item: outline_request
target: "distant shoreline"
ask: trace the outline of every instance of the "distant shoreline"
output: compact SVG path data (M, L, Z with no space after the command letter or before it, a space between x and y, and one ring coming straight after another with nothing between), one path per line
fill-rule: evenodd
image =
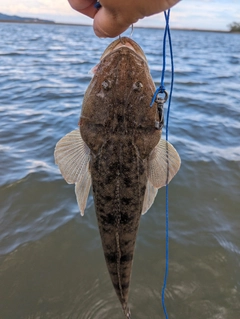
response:
M52 25L71 26L85 26L92 27L91 25L87 24L68 23L64 23L51 21L47 22L43 21L31 21L11 20L0 20L0 23L9 23L32 24L39 24ZM200 29L180 28L171 28L171 30L184 31L203 32L225 33L233 34L239 33L240 35L240 32L235 32L220 30L212 30ZM154 29L164 29L160 27L148 27L138 26L134 26L135 28Z

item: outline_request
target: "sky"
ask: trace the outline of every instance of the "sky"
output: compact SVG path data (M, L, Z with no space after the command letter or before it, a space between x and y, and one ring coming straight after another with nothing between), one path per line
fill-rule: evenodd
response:
M229 30L228 25L235 21L240 23L240 0L183 0L173 8L171 14L171 27L176 28L183 28L217 30ZM51 0L0 0L0 12L11 15L18 15L26 17L31 17L54 20L56 22L87 24L92 24L92 20L79 13L75 12L70 6L67 0L59 0L55 1ZM135 25L144 26L164 27L164 21L163 14L158 14L141 20Z

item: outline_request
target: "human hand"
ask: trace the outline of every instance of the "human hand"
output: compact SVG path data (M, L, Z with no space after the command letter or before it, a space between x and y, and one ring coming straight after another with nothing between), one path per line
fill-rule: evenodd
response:
M94 19L93 27L95 34L99 37L115 37L119 35L123 32L132 24L143 18L163 11L168 9L181 0L137 0L99 0L102 6L98 11L94 6L97 0L68 0L73 9L82 13Z

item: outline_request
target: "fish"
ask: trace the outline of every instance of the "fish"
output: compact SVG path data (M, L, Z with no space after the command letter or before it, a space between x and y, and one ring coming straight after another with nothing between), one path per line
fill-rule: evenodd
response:
M113 286L121 304L125 317L129 319L131 315L128 303L129 289L132 269L134 250L141 216L147 212L153 203L159 188L167 185L179 170L181 162L179 154L169 142L161 138L163 122L163 110L159 110L159 104L155 102L149 107L156 88L150 73L146 57L140 46L133 40L127 37L123 37L111 43L103 53L98 64L94 69L94 75L84 95L79 123L79 127L66 135L57 143L54 151L55 161L67 183L75 185L75 191L80 213L84 215L90 188L92 187L96 213L105 260Z

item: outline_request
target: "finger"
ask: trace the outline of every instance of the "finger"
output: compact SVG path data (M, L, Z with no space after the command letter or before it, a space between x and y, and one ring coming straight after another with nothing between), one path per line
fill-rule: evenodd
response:
M132 24L136 22L140 19L145 17L168 9L181 0L165 0L147 1L149 2L139 0L137 7L135 0L121 1L101 0L102 7L96 14L94 18L94 30L97 36L102 37L115 37L119 35L123 32Z
M125 21L125 19L122 19L120 15L115 15L110 12L103 7L95 14L93 26L95 34L99 37L115 37L122 33L128 28L131 23Z
M95 14L97 13L97 9L94 6L94 4L98 1L94 0L68 0L69 2L69 3L73 9L83 14L92 18L94 18Z

